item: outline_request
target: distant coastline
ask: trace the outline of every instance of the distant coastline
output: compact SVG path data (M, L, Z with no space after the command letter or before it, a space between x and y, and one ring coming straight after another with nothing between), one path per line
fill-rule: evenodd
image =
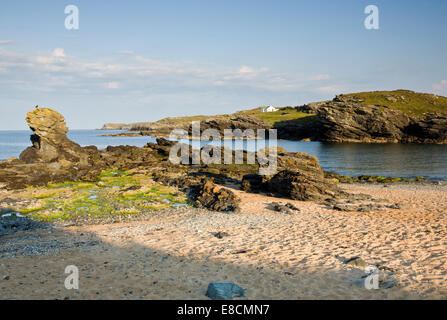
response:
M218 129L223 135L223 130L228 128L253 129L267 129L272 128L277 130L279 139L309 141L363 143L407 143L430 144L447 144L447 98L439 95L415 92L407 90L397 90L393 91L377 91L338 95L331 101L316 102L294 107L279 107L273 112L261 112L260 108L241 111L231 114L211 116L193 116L165 118L154 122L141 122L130 124L116 123L106 123L101 130L110 129L126 131L113 136L134 136L138 135L160 137L168 137L171 131L175 129L182 129L191 133L191 122L200 121L202 131L209 128Z

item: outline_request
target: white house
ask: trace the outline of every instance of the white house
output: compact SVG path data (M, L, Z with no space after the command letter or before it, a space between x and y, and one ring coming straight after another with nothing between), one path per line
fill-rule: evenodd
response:
M278 109L272 106L261 106L261 112L271 112L278 111Z

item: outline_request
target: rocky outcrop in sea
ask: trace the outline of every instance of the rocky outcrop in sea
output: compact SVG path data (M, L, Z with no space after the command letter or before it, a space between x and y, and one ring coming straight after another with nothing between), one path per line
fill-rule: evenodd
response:
M366 105L361 101L344 97L340 95L330 101L298 107L299 111L316 115L305 121L287 121L277 125L278 137L283 139L298 140L308 139L316 141L335 142L389 143L430 143L443 144L447 143L447 117L440 114L428 113L421 119L409 116L401 111L378 105Z
M101 173L105 170L128 170L138 168L155 181L161 184L175 186L188 194L191 201L195 202L197 206L216 211L236 211L240 200L231 189L220 187L225 184L242 185L246 191L257 191L261 190L284 197L307 201L323 200L343 195L334 182L326 178L317 158L301 153L288 153L278 147L274 169L266 175L259 175L259 171L266 166L248 163L247 159L258 155L243 151L243 164L193 164L190 156L188 163L175 165L169 159L171 147L178 142L159 138L156 143L149 143L142 148L131 146L110 146L100 151L94 146L82 147L66 137L68 130L63 116L54 110L45 108L33 110L27 114L26 120L33 132L31 139L32 145L22 152L19 159L0 163L0 188L9 189L20 189L30 186L45 186L50 183L56 183L68 181L98 181ZM221 157L225 156L225 148L221 148ZM188 145L189 155L193 153L192 147ZM235 159L235 151L230 151L233 159Z

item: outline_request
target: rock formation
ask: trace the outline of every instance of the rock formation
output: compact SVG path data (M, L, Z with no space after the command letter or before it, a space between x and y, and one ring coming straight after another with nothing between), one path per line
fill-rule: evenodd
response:
M67 138L68 129L62 115L51 109L36 109L28 113L26 120L33 132L31 138L32 146L23 151L19 159L0 163L0 188L15 189L31 186L44 186L50 182L79 181L96 181L103 170L110 169L128 170L139 167L157 182L167 185L174 185L187 192L191 200L195 201L197 205L216 211L236 211L240 200L230 189L218 187L215 183L239 184L242 177L242 188L248 191L263 191L297 200L323 200L336 197L343 194L330 179L326 179L317 158L303 153L289 153L280 147L276 149L277 156L272 171L267 175L257 175L258 169L272 168L272 163L257 166L246 162L249 157L258 155L243 151L243 164L233 165L220 164L194 165L190 163L175 165L168 160L170 150L175 142L161 138L155 143L149 143L143 148L132 146L110 146L103 150L98 150L95 146L83 147ZM243 118L230 120L206 122L211 127L221 129L223 124L232 126ZM222 161L226 150L223 146L220 150ZM244 118L244 123L259 125ZM270 157L273 150L267 148L266 154ZM231 150L232 159L235 159L236 152ZM241 124L242 130L250 128ZM192 155L192 147L188 145L188 149Z
M235 116L228 118L219 117L207 119L200 122L200 131L202 132L208 129L214 129L218 130L223 139L224 135L224 130L227 129L236 130L234 129L239 129L244 132L247 129L252 129L256 135L256 129L270 129L271 125L258 118L242 114L236 114ZM188 130L189 135L192 135L192 127L190 126Z
M214 184L211 180L207 179L202 180L200 185L196 187L195 194L193 198L200 207L204 207L214 211L228 212L231 211L237 211L240 200L233 192L229 190L224 188L220 188Z
M319 108L317 114L320 124L320 140L331 142L398 142L403 140L405 136L404 130L411 124L413 120L401 111L389 109L385 107L363 105L334 101Z
M26 116L26 120L30 128L34 133L31 137L32 146L24 150L19 158L27 163L41 162L48 163L62 161L74 163L78 163L82 166L89 166L89 156L87 152L77 144L67 138L66 134L68 130L63 116L54 110L47 108L41 108L30 111Z
M443 144L447 143L447 116L435 114L426 114L423 119L411 117L399 110L391 109L384 105L366 105L361 100L348 98L341 95L335 97L332 101L320 102L298 107L299 111L316 115L300 121L286 121L275 126L278 131L278 137L284 139L301 140L305 139L329 142L354 142L377 143L434 143Z
M278 152L277 157L277 169L269 176L262 176L255 174L250 174L243 177L242 182L242 190L257 192L262 191L285 197L292 199L306 201L319 201L328 198L333 198L343 193L332 180L326 179L317 158L304 153L298 153Z
M0 163L0 185L9 189L16 189L28 186L43 186L51 182L75 181L80 180L95 181L103 169L114 168L126 170L143 165L150 165L151 162L158 161L161 157L156 149L144 148L129 146L109 147L100 152L95 146L82 147L66 137L68 130L63 116L54 110L47 108L39 108L31 111L26 115L26 120L33 133L31 137L32 146L23 151L18 160Z

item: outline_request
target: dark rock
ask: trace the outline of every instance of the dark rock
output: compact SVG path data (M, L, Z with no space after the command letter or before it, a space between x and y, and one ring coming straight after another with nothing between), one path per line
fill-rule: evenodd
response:
M292 214L297 211L300 211L300 209L293 205L294 204L288 203L284 204L276 202L273 202L270 204L275 211L288 214Z
M202 181L202 185L197 187L196 194L194 198L197 204L201 207L203 207L213 211L219 211L223 212L236 211L241 200L231 191L227 189L217 187L210 179L205 179Z
M243 176L241 184L241 188L243 191L258 192L263 188L263 177L257 174L249 174Z
M254 117L244 114L240 113L228 118L219 117L207 119L200 122L200 129L201 133L208 129L214 129L218 130L223 137L225 129L239 129L244 132L247 129L252 129L256 135L256 129L270 129L271 125L258 118ZM192 135L192 124L188 130L189 135Z
M206 296L213 300L231 300L235 297L244 297L244 289L237 285L231 282L215 282L209 284L207 289Z
M218 232L213 234L216 238L221 239L225 237L229 236L229 234L225 232Z
M179 142L175 141L168 140L164 138L157 138L156 141L159 146L169 146L169 147L174 145L178 143Z
M269 168L265 165L260 165L266 175L262 175L250 174L243 177L242 182L242 189L246 191L257 192L261 190L292 199L296 200L309 201L322 200L344 194L332 180L326 178L317 158L304 153L290 153L283 151L277 151L276 162L271 163Z
M315 175L309 174L309 172L298 170L283 170L272 177L267 183L269 190L274 193L284 196L291 199L305 201L316 201L323 200L329 197L335 197L340 192L334 183L332 184L325 180L322 174Z
M417 143L441 143L443 144L447 143L447 117L432 114L428 114L425 119L416 122L405 128L404 131L407 136L404 138L404 142Z

